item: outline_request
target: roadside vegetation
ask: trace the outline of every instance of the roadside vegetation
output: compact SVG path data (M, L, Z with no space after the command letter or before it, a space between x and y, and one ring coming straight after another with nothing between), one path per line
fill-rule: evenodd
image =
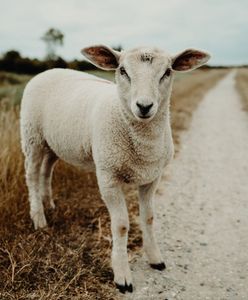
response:
M242 102L243 102L243 106L246 111L248 111L248 68L241 68L243 69L238 69L236 77L236 86L241 96Z
M48 208L46 214L49 226L43 230L34 231L29 215L29 210L23 165L23 156L20 149L19 122L19 106L24 86L31 77L1 72L0 77L0 142L1 146L0 157L0 299L44 299L48 300L59 299L118 299L112 280L112 272L109 264L111 245L110 222L107 210L100 197L94 174L80 171L62 162L58 162L55 169L53 181L53 190L56 207L54 211ZM180 148L180 133L189 128L192 115L205 93L211 88L226 74L228 70L206 69L193 72L175 79L171 108L173 135L177 152ZM135 188L126 188L126 194L130 217L130 228L128 248L131 262L140 252L142 242L138 222L138 214L137 195ZM114 73L105 73L97 71L96 75L111 79Z

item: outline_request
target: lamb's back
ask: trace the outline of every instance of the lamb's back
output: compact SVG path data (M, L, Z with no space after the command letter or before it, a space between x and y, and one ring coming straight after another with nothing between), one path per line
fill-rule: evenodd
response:
M84 153L90 152L92 117L97 106L113 97L116 92L115 84L91 75L81 72L65 69L53 69L42 73L34 77L28 84L24 92L21 111L21 117L23 125L26 122L30 123L39 130L50 147L58 156L72 164L79 164L84 158Z

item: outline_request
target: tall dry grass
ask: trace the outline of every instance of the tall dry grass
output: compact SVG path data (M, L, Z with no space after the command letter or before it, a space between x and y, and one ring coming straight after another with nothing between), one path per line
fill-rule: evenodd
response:
M241 96L241 97L243 104L244 109L248 111L248 68L242 68L237 71L236 80L236 86Z
M57 207L55 211L47 208L46 213L49 226L45 230L34 231L29 215L27 192L24 180L23 157L20 150L19 135L19 107L6 105L3 101L0 108L0 143L1 147L0 162L0 299L114 299L118 298L112 282L112 273L109 263L111 244L109 217L98 191L95 175L87 172L81 172L61 162L56 165L53 182L53 190ZM176 80L171 104L173 133L177 149L179 149L180 139L180 132L188 128L194 110L197 106L205 92L215 84L227 72L222 70L198 71ZM137 194L134 187L126 188L127 201L130 214L131 226L129 237L129 246L130 260L138 254L142 242L137 220L138 211L137 202Z
M25 197L25 186L23 174L24 173L23 162L23 158L21 154L19 136L19 107L12 107L9 110L6 106L6 104L1 102L0 109L0 118L1 140L0 165L1 166L0 177L0 198L1 196L0 206L1 218L8 220L10 215L12 218L13 213L18 217L19 212L23 210L23 205ZM7 226L9 223L5 223L3 227ZM17 200L18 195L18 202Z

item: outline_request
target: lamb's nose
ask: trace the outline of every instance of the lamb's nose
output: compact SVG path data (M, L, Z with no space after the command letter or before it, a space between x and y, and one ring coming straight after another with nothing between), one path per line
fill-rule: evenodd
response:
M153 103L152 103L148 105L143 105L137 102L136 104L140 111L143 116L144 116L149 112L153 105Z

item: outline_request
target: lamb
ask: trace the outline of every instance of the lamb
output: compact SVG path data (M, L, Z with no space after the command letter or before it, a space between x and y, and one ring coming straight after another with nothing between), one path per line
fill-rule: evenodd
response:
M174 152L170 122L169 105L174 73L193 70L207 62L210 56L205 52L192 49L188 49L176 55L172 56L160 49L142 47L130 50L119 52L102 45L83 48L82 53L91 63L104 70L115 70L116 84L82 72L62 69L55 69L43 72L32 79L25 89L21 106L21 135L22 149L25 156L25 164L26 180L29 193L30 213L35 229L46 226L43 203L47 198L54 209L51 187L52 172L56 161L61 159L75 166L95 170L101 195L110 213L113 245L111 258L116 286L123 293L133 291L132 279L128 262L127 243L129 226L128 213L122 189L123 185L133 184L137 186L139 193L140 217L143 235L143 247L151 267L162 271L165 267L153 230L153 197L164 168L172 158Z

